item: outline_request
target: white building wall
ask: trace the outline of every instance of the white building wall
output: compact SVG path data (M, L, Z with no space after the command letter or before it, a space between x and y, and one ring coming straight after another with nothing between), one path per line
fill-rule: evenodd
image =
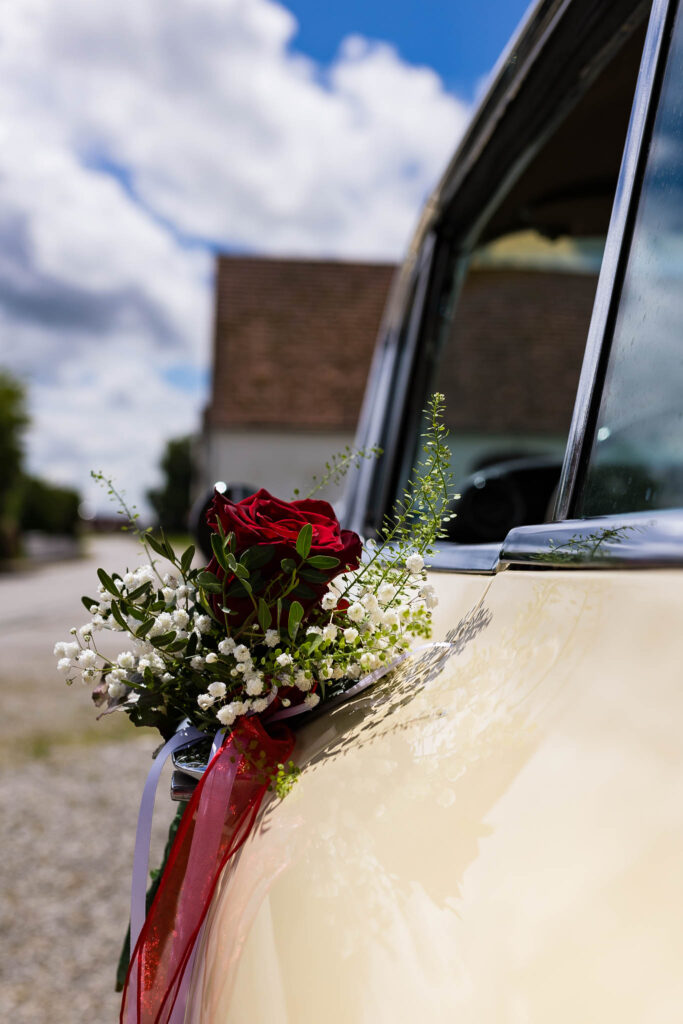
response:
M232 484L249 484L255 489L263 487L282 500L292 500L294 488L299 488L302 498L312 488L314 475L321 477L331 455L353 445L355 435L346 432L313 434L289 431L223 430L211 429L200 439L200 456L199 493L206 492L219 480ZM330 486L315 496L324 498L337 507L344 489L343 481L340 486Z

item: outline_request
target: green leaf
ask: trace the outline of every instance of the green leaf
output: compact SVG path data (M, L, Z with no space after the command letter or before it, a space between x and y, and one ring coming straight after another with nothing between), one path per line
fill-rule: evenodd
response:
M165 650L170 653L176 653L182 650L185 646L185 641L181 639L182 640L177 640L170 644L165 647Z
M211 542L211 546L215 557L219 564L226 572L229 571L228 563L222 540L218 534L214 533L210 537Z
M277 615L276 620L278 632L280 629L281 621L283 605L282 604L282 600L278 598L277 603Z
M184 575L189 572L195 553L195 545L190 545L183 554L181 560L181 570Z
M309 582L318 584L327 582L329 578L329 574L325 574L314 568L310 569L309 570L310 560L300 568L298 574L300 578Z
M291 573L296 571L297 565L292 559L286 558L281 560L281 567L285 573Z
M302 559L306 559L310 552L312 543L313 529L311 524L307 523L300 530L296 543L296 550Z
M137 637L141 638L145 637L154 624L154 618L149 618L138 627L135 632Z
M176 640L177 635L175 631L170 631L155 637L151 638L150 642L156 647L164 647Z
M94 599L87 596L82 596L81 601L84 606L89 613L93 614L91 609L93 605L97 608L100 602Z
M297 601L293 601L289 609L288 626L288 632L291 639L294 640L296 636L299 626L303 617L304 611L302 605Z
M321 634L314 634L309 642L309 647L308 649L310 654L314 653L321 644L323 642L323 638Z
M112 578L108 575L104 569L98 567L97 574L99 579L104 587L109 593L118 598L120 594Z
M240 562L250 570L261 568L269 562L273 556L273 550L271 546L267 545L255 545L245 550L240 558Z
M134 601L150 590L151 584L149 581L144 583L140 586L128 594L127 595L127 599L130 601Z
M336 557L323 555L315 555L309 557L307 560L307 564L314 567L316 569L322 569L335 568L340 564L340 560Z
M146 536L146 541L149 545L156 553L165 558L169 558L168 553L167 545L162 541L157 540L152 533L148 533Z
M239 582L242 588L250 595L252 594L252 588L250 583L245 579L239 579Z
M236 563L233 571L235 575L241 580L245 580L249 578L249 571L246 566L245 566L240 563Z
M222 584L216 583L202 583L201 585L202 589L208 593L214 593L218 594L222 593L223 589Z
M316 592L305 584L300 582L294 589L292 593L297 597L303 598L305 600L313 600L316 596Z
M205 570L198 574L197 581L200 585L204 586L208 584L215 584L220 583L218 577L214 574Z
M189 658L194 655L196 651L198 643L198 638L197 634L193 632L190 636L186 643L186 653Z
M258 603L258 620L261 627L264 632L269 628L272 622L272 614L268 606L263 598L259 598Z
M124 630L129 631L129 627L121 612L120 608L117 602L113 601L111 603L111 611L114 618L117 622Z

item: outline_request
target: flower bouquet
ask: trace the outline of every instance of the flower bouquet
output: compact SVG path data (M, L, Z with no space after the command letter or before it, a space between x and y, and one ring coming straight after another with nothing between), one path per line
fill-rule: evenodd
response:
M145 851L131 918L131 960L122 1008L122 1021L172 1020L173 1006L182 1003L183 978L214 886L223 867L249 833L264 794L270 789L283 798L300 772L291 758L295 741L287 720L344 698L392 669L417 637L429 637L436 596L426 580L425 561L448 519L450 455L441 418L443 398L436 394L428 405L422 458L377 540L363 542L355 533L342 529L330 504L312 497L282 502L263 489L237 503L216 492L208 514L213 557L207 566L197 569L192 545L179 556L165 537L138 531L149 562L129 571L109 573L100 568L97 596L82 599L91 619L56 646L58 668L70 683L80 676L104 712L125 711L135 725L157 727L166 741L162 755L201 734L214 738L211 761L185 811L152 906L144 922ZM107 628L128 636L130 647L111 660L98 650L97 634ZM105 481L129 518L136 520L110 481Z

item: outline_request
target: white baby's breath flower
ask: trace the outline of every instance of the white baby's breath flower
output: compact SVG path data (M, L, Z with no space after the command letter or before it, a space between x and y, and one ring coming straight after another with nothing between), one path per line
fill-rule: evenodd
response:
M60 673L64 675L68 675L72 668L71 660L68 658L61 658L58 662L57 669Z
M123 578L123 582L125 586L128 590L134 590L138 584L138 576L133 572L129 571L124 574Z
M277 665L283 668L290 666L292 663L292 658L290 654L286 653L283 653L276 658Z
M173 574L165 574L162 579L164 587L172 589L175 591L179 585L179 581L177 577Z
M308 708L314 708L320 701L320 696L316 693L309 693L304 699L304 705Z
M358 630L354 627L347 627L343 632L343 637L347 643L355 643L359 635Z
M138 585L147 582L154 583L157 578L155 571L152 565L148 564L142 564L136 571Z
M174 677L170 672L165 672L161 677L161 681L165 683L169 683L174 681Z
M189 622L189 615L187 611L183 609L176 609L172 614L172 619L174 626L180 629L185 629Z
M176 595L178 600L182 599L188 596L191 591L191 588L184 584L182 584L177 588Z
M279 632L276 630L268 629L265 634L265 643L270 649L278 645L279 639Z
M346 671L347 676L352 679L358 679L361 674L361 666L357 663L349 666Z
M345 674L345 670L338 664L333 666L332 675L332 679L338 679L343 678Z
M249 696L258 696L262 693L264 684L262 676L259 674L251 674L246 679L246 691Z
M232 704L228 704L220 708L217 712L217 717L223 726L229 726L233 724L237 716Z
M218 656L215 652L211 652L206 655L206 660L205 658L207 664L212 664L218 662Z
M392 600L396 594L396 587L392 584L388 582L383 582L378 590L377 596L382 603L386 603Z
M416 574L420 573L424 566L424 558L416 551L408 556L405 563L409 573Z
M209 693L202 693L197 698L197 703L201 710L205 711L209 709L214 703L216 699Z
M166 603L169 604L173 601L176 595L176 591L172 588L168 587L164 587L162 590L162 595Z
M356 602L348 608L347 615L350 621L357 623L363 619L365 615L365 610L360 603Z
M108 679L107 691L110 698L114 699L118 699L126 693L126 688L125 684L116 679L112 680L110 675Z
M234 648L233 655L236 661L244 663L251 661L251 655L249 649L243 644L239 644Z
M91 650L82 650L77 659L79 666L84 669L94 667L97 663L97 656L95 652Z
M298 689L305 692L310 690L313 681L311 675L302 670L298 670L295 674L294 681Z
M200 615L195 618L194 623L195 630L202 634L206 633L210 630L212 619L207 615Z
M190 660L190 664L192 669L196 671L200 671L204 666L204 658L199 655L194 655Z
M397 609L391 608L382 614L382 624L391 628L395 627L399 625L399 615Z
M58 642L54 648L54 652L55 656L60 656L67 659L75 657L78 653L80 649L78 643L74 642Z
M379 607L379 604L377 596L373 591L368 591L362 598L362 604L367 611L370 612L377 611Z
M337 628L334 624L330 623L323 628L322 636L324 640L330 642L335 640L338 632Z
M331 611L336 607L338 599L338 595L333 592L328 591L323 597L321 604L324 611Z
M322 635L322 628L316 625L312 625L307 628L306 633L308 635Z
M135 704L139 701L140 697L139 692L135 691L131 691L128 695L126 702L128 704Z
M252 705L252 708L255 713L261 713L266 710L269 705L269 701L265 698L261 698L254 701Z
M424 602L427 609L432 609L436 607L438 603L438 599L434 587L428 584L420 589L420 597Z
M219 681L211 683L207 688L209 694L215 698L223 698L226 693L226 683Z
M117 663L119 667L126 670L130 670L134 668L136 659L133 653L129 651L118 654Z
M84 640L92 638L93 624L90 622L81 626L78 630L78 635Z
M221 654L226 655L232 653L235 649L236 645L234 639L230 637L227 637L220 641L218 645L218 649Z
M360 666L362 670L367 671L371 670L373 666L373 657L371 653L367 652L361 655L360 662Z

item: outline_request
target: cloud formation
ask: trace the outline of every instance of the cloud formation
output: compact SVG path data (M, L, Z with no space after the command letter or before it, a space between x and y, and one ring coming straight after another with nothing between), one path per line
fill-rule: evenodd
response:
M0 65L0 363L21 373L29 383L34 421L30 437L30 465L45 475L86 488L90 466L112 472L138 496L151 481L164 439L198 427L210 338L212 249L373 259L400 259L420 206L438 176L466 122L467 110L430 69L407 65L390 45L349 36L330 67L321 67L293 49L296 23L289 11L271 0L145 0L123 5L113 0L9 0L5 10Z

